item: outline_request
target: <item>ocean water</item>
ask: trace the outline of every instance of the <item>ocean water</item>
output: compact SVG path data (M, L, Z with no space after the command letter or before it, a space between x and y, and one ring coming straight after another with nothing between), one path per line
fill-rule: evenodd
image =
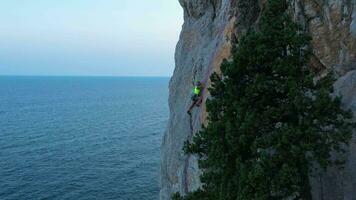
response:
M158 199L159 155L159 148L168 117L168 78L126 78L92 77L0 77L0 200L20 200L59 199L88 200L93 199L104 200L108 199L123 200L151 200Z

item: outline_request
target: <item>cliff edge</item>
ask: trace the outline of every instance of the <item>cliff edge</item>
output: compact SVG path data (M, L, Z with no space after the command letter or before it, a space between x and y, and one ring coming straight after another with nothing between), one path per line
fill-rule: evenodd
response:
M184 142L191 139L206 121L206 113L204 104L194 109L191 118L186 112L191 102L190 97L194 82L202 81L209 86L209 77L212 72L219 72L220 65L224 58L229 58L232 46L236 44L239 37L250 28L254 28L258 20L265 1L261 0L178 0L184 10L184 22L175 55L176 67L170 83L170 93L169 97L170 117L161 148L161 183L160 200L168 200L175 191L184 194L200 187L199 177L200 173L197 164L197 157L190 155L185 155L182 149ZM349 108L356 112L356 0L291 0L291 15L312 37L313 54L310 61L312 69L321 73L326 70L333 69L338 73L339 78L335 84L336 92L343 96L343 101L345 108ZM356 199L356 139L354 139L347 154L347 162L344 169L329 169L327 173L317 173L312 180L314 199L332 200L345 199ZM204 101L209 95L205 89L203 93Z

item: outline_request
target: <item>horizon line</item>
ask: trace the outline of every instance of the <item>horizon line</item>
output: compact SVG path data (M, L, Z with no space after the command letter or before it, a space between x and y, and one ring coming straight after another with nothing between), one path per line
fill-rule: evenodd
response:
M111 78L149 78L170 78L173 76L167 76L169 75L163 76L165 75L160 76L152 75L115 75L20 75L4 74L0 74L0 77L101 77L106 78L104 77Z

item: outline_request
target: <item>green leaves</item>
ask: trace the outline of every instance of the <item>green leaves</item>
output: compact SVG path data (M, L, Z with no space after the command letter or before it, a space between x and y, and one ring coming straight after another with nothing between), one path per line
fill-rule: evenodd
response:
M310 52L309 45L310 37L302 33L297 25L292 22L287 13L287 0L269 0L261 18L259 32L250 32L240 39L239 46L236 48L231 62L222 62L222 78L215 74L211 76L212 85L209 90L212 98L207 101L208 125L194 137L193 142L185 145L185 152L197 154L200 158L199 165L203 172L201 179L204 186L199 190L189 194L185 197L176 196L176 200L268 200L291 199L311 199L310 185L309 180L311 170L318 166L324 169L333 164L343 165L342 160L331 160L331 152L342 154L351 138L352 130L355 125L351 120L352 112L341 109L341 98L332 96L332 86L335 80L331 73L316 82L313 81L313 75L307 68Z

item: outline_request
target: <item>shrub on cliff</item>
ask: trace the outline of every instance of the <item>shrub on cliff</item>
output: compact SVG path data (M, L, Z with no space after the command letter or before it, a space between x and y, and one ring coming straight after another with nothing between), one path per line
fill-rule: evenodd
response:
M235 51L231 62L224 62L221 68L222 76L212 75L211 99L207 101L208 118L209 124L195 136L192 143L187 143L185 149L187 153L192 153L199 156L199 165L203 172L201 179L203 186L199 191L193 192L184 197L175 194L173 199L196 200L258 200L281 199L311 199L309 178L314 168L325 169L339 160L331 160L331 152L342 152L350 139L354 125L351 121L352 113L341 108L341 102L339 97L332 97L332 85L334 81L331 74L318 81L313 81L313 75L307 67L310 52L308 48L309 39L290 18L287 12L287 0L269 0L261 17L258 31L251 32L241 39Z

